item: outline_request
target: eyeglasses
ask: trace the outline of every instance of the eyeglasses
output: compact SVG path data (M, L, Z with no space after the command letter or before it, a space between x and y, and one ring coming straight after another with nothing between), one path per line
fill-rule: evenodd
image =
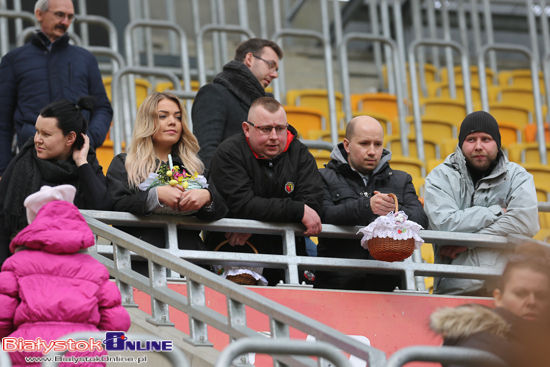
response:
M77 20L77 19L74 14L67 14L61 11L53 12L48 9L46 12L50 12L50 13L54 14L54 15L58 21L61 21L67 18L69 22L76 22Z
M266 60L258 56L254 55L253 56L253 57L262 61L263 61L268 64L270 70L278 71L278 68L277 70L275 62Z
M284 125L270 126L257 126L249 121L245 121L249 124L256 128L260 133L265 135L269 135L272 131L274 129L277 134L282 134L286 133L288 126L288 124Z

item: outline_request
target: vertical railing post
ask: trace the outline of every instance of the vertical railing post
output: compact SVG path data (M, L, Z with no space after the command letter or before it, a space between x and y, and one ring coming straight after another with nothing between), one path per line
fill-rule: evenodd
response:
M193 346L212 346L208 339L207 324L189 315L189 324L190 340L188 340ZM189 279L187 281L187 289L188 297L191 307L205 307L206 303L205 298L205 290L204 285Z
M327 86L327 95L329 106L329 114L331 137L332 142L335 146L339 141L338 128L338 124L336 108L333 67L332 62L332 54L330 40L330 27L328 13L328 0L321 0L321 9L324 45L324 51L325 67Z
M9 52L9 38L8 25L8 21L5 17L0 17L0 52L1 52L0 56L3 56ZM7 10L7 0L0 0L0 10Z
M283 104L286 104L286 96L285 73L285 61L280 59L279 66L278 76L273 82L274 98ZM281 21L280 0L273 0L274 31L275 35L281 30ZM283 48L283 40L271 39L275 42L278 42L279 47Z
M114 266L117 271L126 269L131 270L131 256L130 258L131 251L123 247L113 243L114 251L113 255L114 257ZM126 307L139 307L135 303L133 297L133 287L130 285L122 281L117 277L116 282L121 294L122 305Z
M151 317L146 318L146 321L156 326L174 326L169 317L169 305L151 296ZM148 260L149 278L151 288L155 290L161 288L167 288L167 269L163 266L157 264L150 260Z
M490 0L483 0L484 17L485 25L485 29L487 36L487 44L493 44L494 40L492 20L492 16L490 6ZM493 84L497 84L497 72L498 72L497 68L496 53L492 50L489 55L489 63L491 68L494 73L493 80Z
M213 32L212 37L213 60L214 68L215 72L220 72L222 68L222 63L220 53L220 36L219 32ZM218 17L217 12L217 0L210 0L210 8L211 24L215 24L219 25ZM203 85L201 82L201 86Z
M399 70L399 77L396 79L401 79L402 88L403 94L403 99L408 99L408 89L406 65L406 60L405 43L403 29L403 21L401 7L401 0L393 0L394 20L396 36L396 40L398 47L399 63L400 61Z
M292 257L297 257L296 248L296 243L294 231L290 230L285 230L282 240L283 240L283 252L285 256ZM299 284L299 277L298 266L295 264L289 264L285 271L285 277L288 283L295 285Z
M431 39L437 39L437 33L436 22L434 1L430 0L425 2L427 5L427 14L429 33ZM436 70L436 74L440 70L440 66L439 51L437 47L432 47L432 63Z
M371 26L371 34L378 35L380 34L379 30L379 26L377 10L377 0L369 0L369 14ZM383 66L381 52L381 48L379 43L375 43L373 46L376 70L381 71ZM384 80L383 78L382 73L378 73L379 86L379 90L385 90ZM389 85L389 78L388 80L388 87Z
M279 339L283 338L287 339L290 338L289 329L287 325L277 320L270 318L270 327L271 337L275 339ZM280 362L275 358L273 358L273 367L286 367L287 365Z
M388 85L388 92L391 94L395 94L395 84L398 80L393 77L397 75L398 65L394 65L392 58L392 51L390 45L384 45L384 60L386 65ZM380 0L380 5L381 19L390 19L389 16L388 5L387 0ZM382 22L382 34L384 37L391 38L390 24L389 20Z
M413 16L413 22L415 37L416 40L420 40L424 38L422 30L423 30L422 14L420 0L411 0L411 4ZM418 59L418 66L414 65L414 67L418 67L418 69L420 80L420 85L423 96L428 96L425 74L425 62L426 64L424 48L422 47L418 49L419 54ZM412 87L412 76L409 71L409 76L411 79L411 89ZM409 58L409 64L411 61Z
M88 25L87 23L84 23L80 24L80 33L83 43L84 47L90 46L89 45L89 38ZM87 7L86 0L78 0L79 11L79 15L84 16L88 15L87 14Z
M455 99L457 98L456 89L454 70L453 53L451 47L445 47L446 65L448 73L448 86L450 94L450 98ZM445 41L451 41L450 27L449 16L447 7L448 2L442 1L441 13L443 26L444 38Z

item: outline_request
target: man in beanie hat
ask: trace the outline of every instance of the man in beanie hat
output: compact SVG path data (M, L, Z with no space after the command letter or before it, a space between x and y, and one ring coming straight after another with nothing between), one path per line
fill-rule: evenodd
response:
M424 207L432 230L506 236L510 234L519 234L532 237L539 231L537 198L533 178L524 168L515 163L508 161L501 149L501 138L497 122L488 112L478 111L468 115L461 124L458 145L455 152L447 157L444 162L431 171L425 182L425 202ZM442 246L434 245L435 263L483 267L504 267L511 250L504 250L479 247L471 248L464 246ZM450 278L436 278L434 284L434 294L452 294L490 296L497 285L490 281Z

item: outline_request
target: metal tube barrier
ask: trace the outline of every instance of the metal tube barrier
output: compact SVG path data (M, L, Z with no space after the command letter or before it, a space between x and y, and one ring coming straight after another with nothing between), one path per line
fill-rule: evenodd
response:
M397 45L392 39L384 36L370 35L362 33L347 33L338 47L342 62L340 68L344 99L344 107L347 121L351 120L352 116L350 87L349 84L349 74L347 52L347 43L352 40L356 40L375 41L387 44L391 48L395 67L392 71L396 73L396 80L399 79L398 72L400 65L398 54ZM396 83L396 95L398 110L398 115L400 127L400 131L407 131L406 118L407 113L404 103L404 95L401 83ZM400 138L404 155L408 155L408 143L407 134L401 134ZM413 89L413 97L415 91Z
M363 272L367 270L374 273L401 274L405 290L415 291L415 276L433 276L475 279L495 279L501 275L502 269L436 264L414 263L410 258L402 262L391 263L372 260L365 260L296 256L294 235L303 235L304 228L301 224L278 223L269 223L251 220L237 219L224 219L212 222L204 222L192 217L176 217L157 215L141 217L126 213L82 210L82 214L112 225L151 227L164 227L167 231L167 243L166 252L199 264L220 264L257 266L287 269L286 286L298 286L298 269L335 271L340 270ZM240 232L279 235L283 237L283 252L287 255L272 255L203 251L179 250L176 233L178 228L219 232ZM506 237L463 233L458 238L457 233L422 230L419 235L428 243L436 243L440 245L462 245L470 247L481 247L503 249L514 249L519 243L532 242L548 246L543 242L519 235L510 235ZM351 239L359 240L361 236L356 234L361 227L349 227L324 224L320 237ZM105 245L97 245L98 252L104 254L113 254L113 247Z
M220 36L219 32L212 32L212 42L214 65L214 70L221 70L223 65L222 64L220 54ZM216 9L217 9L216 0L210 0L209 4L210 14L210 20L211 24L219 25L218 22ZM194 36L197 37L198 33Z
M266 354L284 354L310 356L316 356L321 357L332 362L334 366L346 367L350 367L350 363L341 352L333 346L324 342L310 342L298 340L264 340L245 338L231 344L223 350L218 358L215 367L230 367L234 359L243 354L251 352Z
M274 98L283 104L286 104L286 99L285 76L284 69L285 71L284 63L281 59L279 63L278 78L272 81ZM273 17L274 33L279 32L282 28L281 24L282 20L281 19L280 0L273 0ZM278 42L279 47L284 48L282 40Z
M187 44L187 38L185 32L178 24L167 21L159 20L137 20L129 23L125 29L125 38L126 58L129 67L139 65L139 59L134 57L135 50L132 41L132 34L135 29L139 27L155 28L175 31L179 37L180 43L180 57L182 77L184 82L184 90L187 92L191 92L191 80L189 66L189 60ZM130 77L131 82L130 91L131 120L135 120L136 113L135 88L133 77ZM192 130L191 115L191 101L187 100L186 105L190 130ZM176 90L180 90L179 85L180 83L178 79L178 87L174 86Z
M15 34L19 34L23 29L23 23L22 19L16 19L15 22ZM17 12L21 12L22 10L21 0L13 0L13 2L14 10Z
M107 267L111 275L117 279L122 296L123 304L133 306L133 287L146 293L158 302L163 302L188 315L190 322L190 338L185 340L194 345L211 345L208 341L207 324L235 339L246 337L259 337L257 331L247 327L246 320L245 305L270 317L272 327L271 334L273 340L288 333L289 324L295 329L313 336L318 340L325 341L346 352L367 361L371 367L382 367L385 363L385 353L379 350L365 345L321 323L260 295L246 288L224 279L213 273L179 258L168 252L161 251L156 247L100 222L89 215L102 214L129 217L133 216L126 213L82 211L88 224L94 233L114 243L114 261L98 254L91 254ZM150 283L147 278L130 269L130 255L131 251L162 267L169 269L185 276L187 280L187 297L170 289L165 285ZM205 302L205 286L227 297L228 311L227 316L210 309ZM278 361L292 365L312 365L305 360L289 356L277 356ZM169 308L164 308L161 314L152 315L155 320L169 319ZM231 253L208 252L217 256L220 261L230 257ZM184 218L185 222L189 219L200 227L208 226L208 223L191 218ZM159 224L174 219L166 216L150 216L159 218ZM193 253L201 253L205 251L189 251L185 255ZM257 230L254 226L243 230ZM262 255L265 259L271 256ZM140 220L140 225L145 224Z
M405 43L403 31L403 21L401 9L401 0L393 0L394 19L396 40L398 46L400 63L398 68L400 72L400 77L397 79L401 79L402 87L403 94L405 99L408 99L408 90L406 64L406 60Z
M205 33L212 31L222 31L234 33L239 33L247 35L250 38L255 38L255 34L250 30L239 26L233 25L222 25L209 24L200 28L200 30L197 36L197 40L196 44L197 50L197 62L199 81L200 86L204 86L207 82L206 78L205 63L204 51L203 38Z
M175 2L174 0L165 0L165 8L166 20L172 23L177 23L176 13ZM173 31L169 31L168 34L169 41L168 42L170 55L175 55L177 47L176 35Z
M480 81L480 90L483 110L489 112L488 93L488 89L486 81L485 64L485 56L488 51L494 50L509 51L521 53L529 59L532 79L534 103L535 103L535 115L538 134L537 135L537 141L539 145L540 164L547 164L546 147L545 142L544 125L543 121L540 88L538 76L538 68L537 61L529 49L521 45L505 44L496 44L494 43L483 46L478 56L478 69Z
M418 361L427 362L438 362L444 364L455 364L490 367L505 367L509 365L491 353L476 349L459 347L450 347L444 346L440 347L428 346L414 346L404 348L397 351L388 359L386 367L400 367L410 362Z
M395 94L395 83L397 83L398 77L398 64L393 65L392 58L392 51L389 45L384 45L384 54L386 67L387 71L388 89L389 94ZM380 0L380 7L381 19L389 19L388 7L387 0ZM386 22L382 22L382 35L387 38L391 38L391 34L389 21L384 21ZM395 52L398 52L398 48L396 46ZM394 73L396 77L394 79Z
M429 40L417 40L411 43L409 47L409 70L411 81L412 96L414 120L416 136L418 160L425 161L424 146L419 100L416 76L415 59L415 52L416 48L422 45L426 45L449 46L453 48L461 54L461 63L463 79L463 86L467 113L471 113L473 110L470 83L470 77L468 61L467 57L460 44L454 41ZM400 130L404 132L408 130Z
M24 45L26 40L36 29L35 27L26 27L17 37L16 44L16 48ZM71 41L73 41L76 46L82 46L82 41L80 37L76 34L72 32L67 32L69 36Z
M483 0L483 6L485 29L487 37L487 44L494 44L494 40L492 20L491 12L490 7L490 0ZM493 84L497 84L498 80L497 78L498 70L497 71L496 53L492 51L489 55L489 60L490 66L494 73L493 80Z
M445 55L447 71L448 83L450 94L450 98L456 99L456 89L455 76L453 66L454 66L452 49L449 47L445 47ZM442 4L441 10L443 27L444 39L446 41L451 41L450 26L449 16L447 7L449 6L449 3L444 1ZM467 55L467 54L462 47L463 52Z
M377 0L370 0L368 4L369 6L369 19L371 26L371 34L376 35L380 35L379 28L377 13ZM380 45L377 43L373 45L375 65L377 70L382 70L382 61ZM378 73L379 90L385 90L383 75L380 73Z
M470 14L470 19L472 27L473 33L473 37L475 48L475 55L478 55L480 51L482 46L481 41L482 39L479 19L478 0L470 0L470 5L471 9Z
M89 46L89 38L88 25L89 24L85 23L80 25L81 36L83 40L83 44L85 47ZM87 11L86 0L78 0L78 5L79 11L78 18L79 20L87 15Z
M113 112L113 136L114 154L116 155L122 152L122 144L123 138L127 145L131 142L133 121L130 116L124 116L122 108L125 102L131 98L128 94L130 92L124 88L119 93L122 76L129 74L136 74L160 76L169 79L173 83L177 92L182 90L178 77L173 73L159 69L155 69L140 67L130 67L128 66L121 69L113 75L111 87Z
M238 11L239 23L241 27L246 28L250 28L248 18L248 9L246 0L238 0ZM241 42L246 41L246 38L243 36L241 36Z
M263 39L267 39L268 35L267 27L266 10L265 0L258 0L258 13L260 24L260 37Z
M460 34L461 41L464 52L468 58L469 60L468 38L466 19L465 11L464 6L464 1L466 0L462 0L458 1L458 18Z
M335 145L329 142L321 140L309 140L299 139L302 143L306 145L309 149L319 149L326 150L332 152L333 148L334 149Z
M437 39L437 34L435 14L435 10L434 1L425 2L427 9L426 9L429 33L431 39ZM439 51L437 47L432 47L432 63L436 70L440 70L440 66Z
M272 38L275 42L279 42L279 39L285 36L295 36L311 38L319 40L322 43L324 51L325 67L327 86L327 96L329 104L329 113L331 136L332 144L337 144L339 139L338 136L338 124L336 112L335 92L334 87L332 61L332 54L330 44L330 33L328 15L327 0L320 0L321 7L323 30L322 34L318 32L309 30L287 29L282 29L275 32ZM279 74L282 75L281 65L284 61L281 61L279 67L280 71Z
M228 54L227 43L227 35L224 31L219 33L220 45L219 43L220 51L220 57L221 67L224 64ZM225 7L224 0L217 0L215 9L217 14L217 25L222 27L226 25L225 18Z
M0 3L0 58L4 55L9 52L9 35L8 28L7 19L26 20L34 24L36 20L33 14L29 12L23 11L19 11L7 10L5 0L1 0Z
M164 357L175 367L189 367L190 365L185 355L178 347L174 347L171 352L157 352ZM106 337L104 332L77 332L75 333L65 335L57 339L58 340L66 341L70 339L77 341L78 340L82 340L87 341L91 338L98 340L102 340ZM161 341L164 340L154 335L146 334L125 333L125 335L129 340L145 342L151 340ZM54 361L56 356L62 356L69 351L53 351L53 350L44 357L50 357L52 361L41 363L41 367L57 367L61 361ZM0 364L2 367L5 365Z
M113 23L108 19L104 17L95 15L78 15L78 23L85 23L80 26L82 27L90 23L92 24L96 24L102 27L107 30L109 39L109 43L111 48L118 52L119 51L118 42L118 37L116 29ZM83 45L88 49L88 44L87 36L85 36L83 32ZM85 39L87 43L84 43Z
M548 109L547 114L547 121L550 121L550 51L549 49L545 55L544 54L543 61L543 69L544 81L546 93L546 101Z
M415 37L418 40L423 39L423 34L422 30L423 26L422 19L422 14L420 0L411 0L411 4L413 16L413 22ZM425 76L425 70L424 66L426 62L424 48L419 49L418 66L420 80L421 90L424 97L428 96L427 87ZM409 59L409 64L411 61Z

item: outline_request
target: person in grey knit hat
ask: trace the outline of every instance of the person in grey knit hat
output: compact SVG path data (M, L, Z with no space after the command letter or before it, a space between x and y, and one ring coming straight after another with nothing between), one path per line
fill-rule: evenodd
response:
M477 111L468 115L461 124L458 144L455 152L448 156L443 163L431 171L425 182L425 200L424 207L430 223L429 229L433 230L506 236L510 234L519 234L532 237L539 231L537 198L533 177L522 167L508 160L501 150L501 137L497 121L488 112ZM502 268L506 262L511 250L483 248L480 244L466 243L462 246L441 246L434 243L435 263L482 267L487 268ZM473 295L490 296L497 284L490 281L446 277L434 279L434 293L441 294Z

